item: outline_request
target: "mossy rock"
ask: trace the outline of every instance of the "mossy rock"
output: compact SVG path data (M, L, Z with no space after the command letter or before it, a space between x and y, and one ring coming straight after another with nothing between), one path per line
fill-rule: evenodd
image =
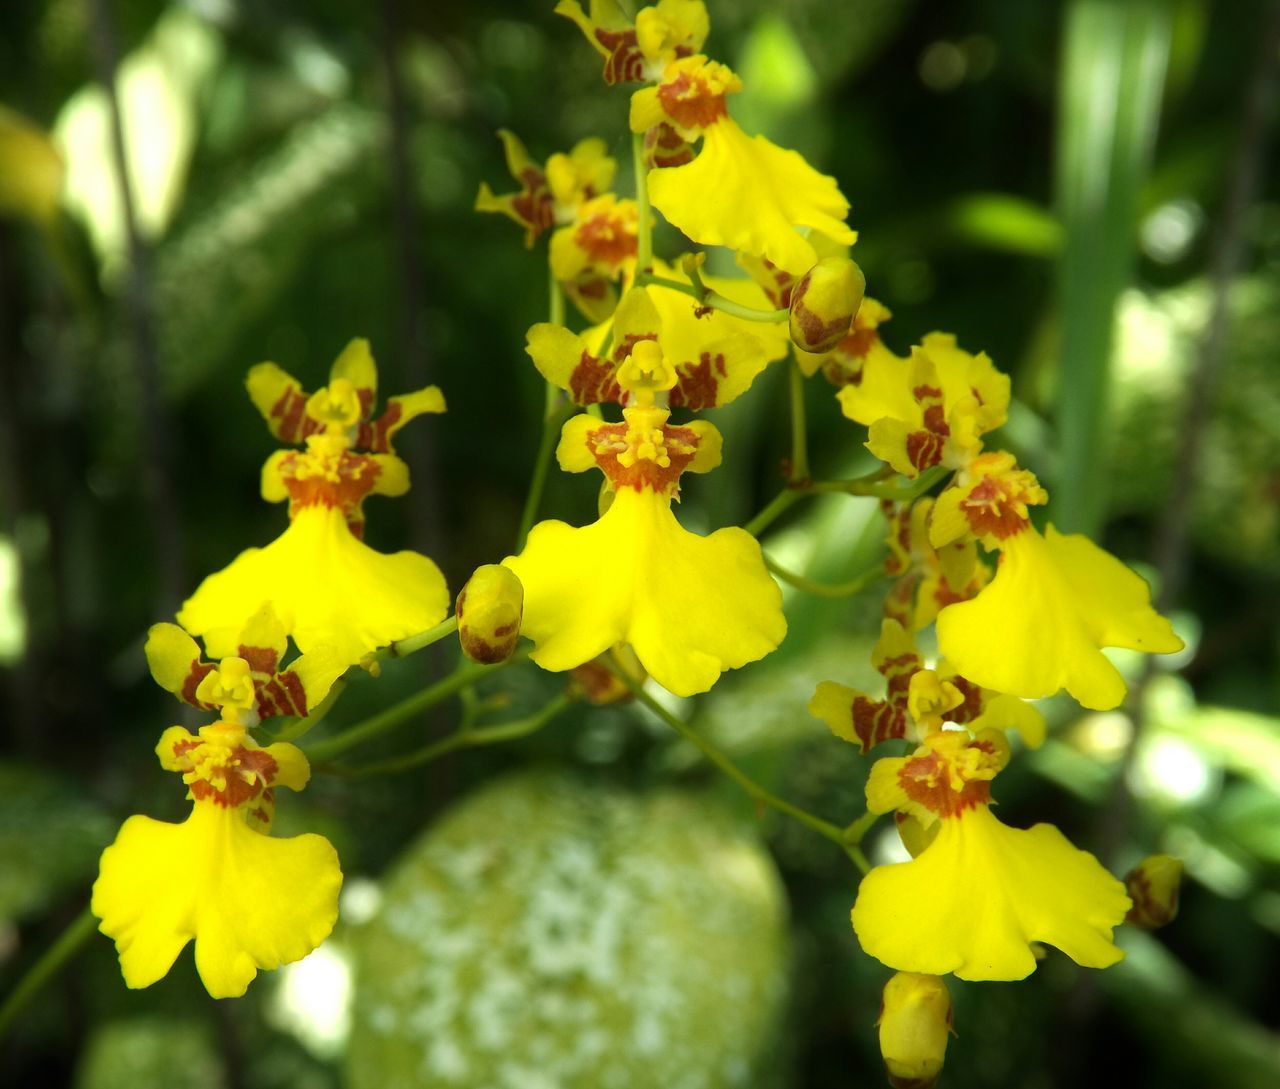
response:
M772 1085L780 1067L778 1030L784 1007L788 964L785 899L776 868L750 828L696 794L670 789L637 795L552 771L505 777L463 801L408 848L386 878L382 908L354 937L357 983L348 1072L351 1089L426 1086L436 1089L723 1089Z
M204 1022L154 1017L143 1017L107 1023L95 1030L79 1064L75 1081L76 1089L137 1089L162 1086L166 1089L224 1089L228 1083L208 1026Z

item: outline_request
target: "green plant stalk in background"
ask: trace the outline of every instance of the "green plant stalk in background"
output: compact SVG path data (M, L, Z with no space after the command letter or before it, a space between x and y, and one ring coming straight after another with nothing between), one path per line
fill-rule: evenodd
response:
M1053 490L1053 521L1064 531L1097 534L1106 509L1108 395L1117 301L1132 274L1140 191L1149 171L1171 45L1172 3L1167 0L1073 0L1066 10L1060 82L1055 195L1065 234L1059 269L1062 334L1057 423L1060 431L1061 472Z

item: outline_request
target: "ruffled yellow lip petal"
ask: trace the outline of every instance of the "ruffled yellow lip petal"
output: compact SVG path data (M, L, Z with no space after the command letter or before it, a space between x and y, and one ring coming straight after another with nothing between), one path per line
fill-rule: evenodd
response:
M186 822L175 825L136 815L125 822L115 842L104 851L90 906L103 933L115 940L125 981L130 988L146 987L166 974L186 942L195 940L196 967L208 991L215 998L242 996L259 969L269 969L304 958L327 937L337 919L337 899L342 877L335 851L326 839L312 833L288 839L273 838L251 830L237 811L198 801Z
M1131 904L1122 884L1105 871L1092 856L1073 847L1056 828L1042 824L1025 831L1004 827L983 805L957 818L943 820L936 839L911 862L878 867L863 879L852 913L853 927L864 950L891 968L934 975L952 973L966 980L1013 980L1027 977L1037 966L1030 943L1043 942L1057 947L1082 966L1102 968L1118 962L1123 955L1111 940L1113 928L1122 922Z
M349 532L340 510L314 506L299 512L283 534L264 548L246 550L224 570L208 577L179 611L178 622L191 633L203 637L210 657L224 657L236 653L238 635L249 618L269 600L296 644L303 653L326 648L342 665L354 664L371 651L437 624L446 614L451 601L443 577L432 560L408 550L386 556L369 548Z
M1183 647L1167 619L1154 612L1146 582L1082 535L1061 536L1051 525L1043 538L1032 527L1006 540L996 578L972 600L947 607L939 614L937 626L940 651L961 674L983 687L1030 699L1051 695L1064 688L1084 707L1102 710L1118 706L1125 696L1125 681L1099 648L1109 645L1154 653L1174 653Z
M796 228L811 227L842 243L853 244L857 235L843 222L849 208L834 179L815 170L796 152L779 147L761 136L749 137L727 116L706 128L698 157L684 166L653 170L649 176L650 200L672 224L698 243L724 246L767 258L776 265L799 276L817 261L816 249Z
M780 592L764 567L758 543L741 529L727 528L702 538L683 529L669 509L669 500L648 489L621 488L602 519L579 530L557 521L535 525L523 554L503 561L517 573L526 590L522 633L535 640L534 661L550 671L565 671L583 664L617 643L630 643L644 668L670 692L687 696L710 689L723 671L757 660L772 651L786 634Z

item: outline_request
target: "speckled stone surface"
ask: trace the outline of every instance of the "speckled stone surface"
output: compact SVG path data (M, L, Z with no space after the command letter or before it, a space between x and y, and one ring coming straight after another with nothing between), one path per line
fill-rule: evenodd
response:
M505 778L467 798L412 844L387 876L380 913L355 934L357 987L347 1080L352 1089L396 1089L415 1086L467 1089L722 1089L770 1084L777 1067L777 1031L785 1003L788 960L784 893L773 862L750 828L698 795L672 789L634 795L559 772L536 772Z

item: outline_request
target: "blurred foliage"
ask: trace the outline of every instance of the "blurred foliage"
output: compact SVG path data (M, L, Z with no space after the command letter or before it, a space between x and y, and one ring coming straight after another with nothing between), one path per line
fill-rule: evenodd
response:
M268 357L313 384L352 335L370 337L390 392L435 380L451 408L408 439L416 485L407 502L368 507L372 545L431 547L453 587L512 547L544 395L522 349L526 327L546 316L545 254L523 250L512 224L470 212L477 184L505 179L497 128L515 129L537 159L598 133L627 168L626 91L601 86L595 56L547 4L352 5L331 0L16 0L0 6L0 732L0 988L7 989L82 907L97 852L128 812L178 819L185 805L151 755L156 736L181 713L147 678L141 639L164 613L155 511L142 463L152 440L138 378L138 312L150 326L172 444L163 461L186 533L183 587L279 531L285 515L258 500L259 467L273 446L243 393L246 367ZM320 830L337 844L349 879L340 932L315 957L258 982L241 1003L209 1002L185 953L169 977L145 992L126 992L103 939L33 1005L0 1056L5 1083L322 1088L431 1082L414 1065L446 1053L490 1064L495 1023L517 1033L518 1071L581 1047L566 1010L605 1010L613 1068L640 1086L643 998L675 980L689 1017L660 1019L648 1076L667 1086L677 1057L690 1084L873 1085L881 1081L873 1024L886 971L859 953L848 926L855 874L830 844L753 806L640 709L576 709L536 736L370 785L326 775L280 808L280 831ZM1144 0L1167 70L1162 83L1140 64L1098 109L1125 99L1132 125L1119 197L1101 217L1057 187L1070 170L1120 168L1095 133L1058 129L1064 76L1086 82L1152 41L1076 35L1074 64L1062 65L1068 12L1116 18L1120 3L711 0L711 49L748 80L734 114L832 172L849 198L870 291L895 312L884 336L899 351L939 327L988 352L1015 381L1008 444L1049 481L1091 482L1107 545L1128 561L1148 560L1176 467L1186 395L1213 302L1207 274L1263 1ZM1233 289L1225 374L1206 434L1179 625L1196 646L1153 680L1140 707L1099 716L1050 700L1051 741L1000 778L1001 817L1016 826L1049 819L1119 870L1154 849L1184 856L1189 876L1180 919L1156 936L1130 934L1123 967L1087 978L1055 954L1027 984L953 986L957 1026L944 1085L1037 1089L1106 1076L1133 1086L1267 1086L1280 1082L1273 979L1280 968L1280 376L1272 358L1280 300L1280 153L1273 138L1245 230L1245 272ZM856 600L785 595L791 634L776 655L678 708L763 783L834 821L859 814L866 764L803 710L815 681L873 682L866 657L878 624L880 584ZM696 530L742 522L775 493L787 448L781 367L714 417L725 434L726 467L687 488L680 517ZM767 544L777 562L825 582L853 578L879 561L884 531L873 502L824 497L779 527ZM1059 430L1063 402L1099 376L1087 350L1064 372L1064 338L1105 347L1109 308L1063 309L1063 261L1085 294L1119 295L1118 336L1089 468ZM132 291L98 73L104 11L119 46L123 112L145 252L140 300ZM818 381L805 390L816 475L852 475L869 467L857 435ZM419 688L442 664L409 659L350 689L320 736ZM555 682L524 668L481 690L514 718L545 701ZM578 523L595 507L594 481L553 473L543 513ZM457 723L454 708L431 714L369 759L410 748ZM630 984L594 977L592 934L609 954L643 957ZM896 835L878 827L867 842L875 861L895 857ZM391 141L400 125L408 185L400 192ZM403 116L392 111L389 65L401 80ZM725 877L726 858L753 877L750 889ZM64 169L69 180L56 215L48 196ZM659 252L675 254L679 236L660 230ZM557 770L502 778L535 762Z

